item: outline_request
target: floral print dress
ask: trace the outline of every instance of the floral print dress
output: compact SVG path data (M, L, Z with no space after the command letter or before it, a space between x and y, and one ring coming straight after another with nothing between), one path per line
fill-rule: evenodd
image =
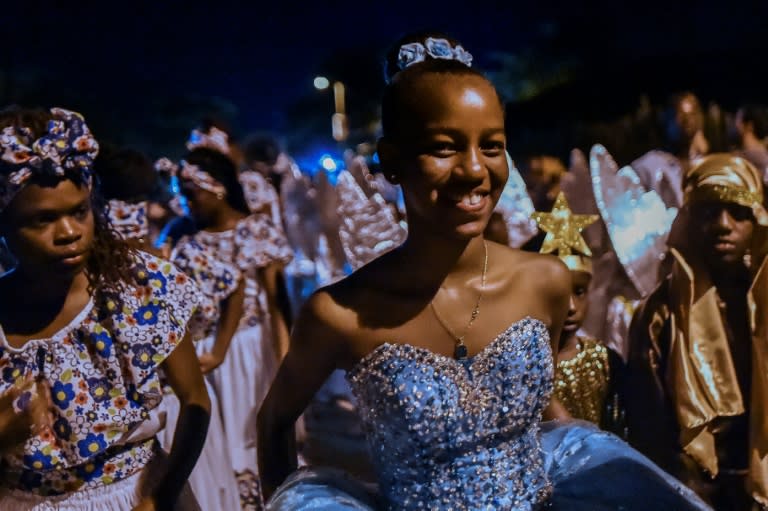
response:
M0 485L10 493L44 496L64 495L112 485L141 472L157 452L155 434L162 426L153 412L163 397L157 368L184 338L188 321L197 307L200 295L195 282L168 262L140 252L133 268L137 284L125 287L121 294L106 296L96 304L94 299L64 328L49 338L31 340L19 349L10 347L0 325L0 394L32 378L45 382L50 387L54 419L53 428L45 428L32 436L17 450L3 455ZM13 404L19 411L32 396L26 391Z

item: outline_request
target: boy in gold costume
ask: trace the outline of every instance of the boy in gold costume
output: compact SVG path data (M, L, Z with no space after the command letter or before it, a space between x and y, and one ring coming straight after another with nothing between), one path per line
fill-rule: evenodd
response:
M765 269L765 229L768 219L763 203L763 187L760 173L745 159L727 154L713 154L702 159L688 171L683 182L684 204L671 230L669 241L672 269L669 275L638 309L630 326L628 363L625 393L630 443L700 494L719 511L765 509L768 504L768 420L765 409L768 398L768 276Z

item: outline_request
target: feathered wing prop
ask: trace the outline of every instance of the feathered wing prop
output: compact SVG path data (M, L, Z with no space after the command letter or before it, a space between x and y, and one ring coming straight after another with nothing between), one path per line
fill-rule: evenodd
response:
M663 257L667 249L667 238L673 221L677 214L677 208L666 206L657 192L653 190L646 191L637 174L632 167L626 166L620 169L613 158L603 146L598 144L593 147L590 153L590 169L595 200L606 227L616 255L641 298L647 295L656 287L659 277L659 268Z
M341 220L338 213L339 196L335 186L336 174L331 175L321 169L315 176L313 181L321 227L318 243L318 262L321 262L329 276L329 282L344 276L347 272L346 267L346 256L340 238Z
M534 211L533 202L528 194L526 185L510 156L506 154L509 170L509 176L496 207L497 212L501 213L507 228L510 247L519 248L532 238L538 231L536 223L532 218Z
M298 176L291 173L284 176L280 191L281 199L284 209L283 221L288 239L295 251L300 251L308 258L314 260L316 255L322 224L316 198L316 193L309 182L307 177L299 173Z
M338 213L340 221L339 235L348 261L353 269L357 269L383 254L397 247L405 240L406 231L397 221L393 213L382 197L377 192L368 197L351 174L347 171L342 171L338 177L336 188L338 199Z
M657 192L664 204L668 207L674 207L678 208L682 205L683 195L682 185L683 171L679 159L669 153L658 150L653 150L646 153L631 164L645 190L652 190Z

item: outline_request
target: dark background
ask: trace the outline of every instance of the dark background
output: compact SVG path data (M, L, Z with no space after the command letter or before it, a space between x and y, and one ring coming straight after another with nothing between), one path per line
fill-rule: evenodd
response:
M224 119L238 136L254 131L272 131L297 155L335 147L330 137L331 94L313 89L312 78L319 73L346 83L352 144L375 138L378 99L383 85L380 61L389 44L406 32L430 28L443 31L460 40L475 57L476 66L489 72L507 102L510 148L513 155L543 152L564 156L570 148L600 141L610 146L618 125L632 121L643 97L653 106L656 123L669 94L690 89L699 95L706 109L712 102L729 111L748 101L768 103L768 2L733 0L726 2L661 1L523 2L380 1L235 2L18 2L4 3L0 20L0 104L64 106L82 112L99 138L142 148L152 156L182 154L188 132L207 114ZM614 142L627 159L640 149L626 148Z

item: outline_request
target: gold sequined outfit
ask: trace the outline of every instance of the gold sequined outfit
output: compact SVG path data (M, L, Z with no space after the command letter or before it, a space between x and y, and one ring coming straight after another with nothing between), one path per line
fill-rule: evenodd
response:
M574 418L586 420L596 424L600 424L609 384L609 371L608 352L607 348L596 340L579 337L579 351L573 358L557 362L554 392L557 398Z

